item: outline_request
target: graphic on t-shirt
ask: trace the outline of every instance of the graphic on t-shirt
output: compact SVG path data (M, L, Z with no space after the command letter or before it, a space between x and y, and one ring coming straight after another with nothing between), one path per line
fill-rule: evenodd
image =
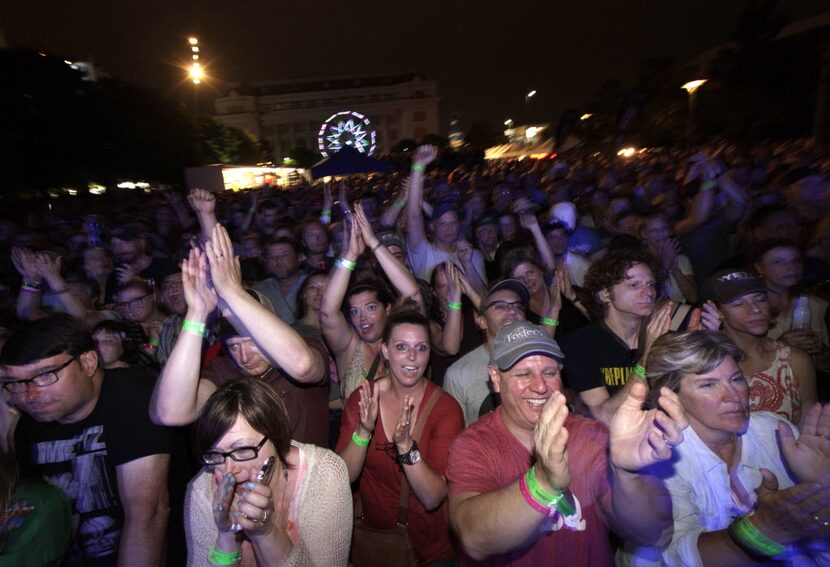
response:
M116 554L120 532L120 523L111 514L119 505L115 480L109 478L106 465L107 448L103 438L103 425L98 425L84 429L79 435L72 438L40 442L32 447L32 464L37 465L51 465L44 470L43 479L52 485L62 490L73 505L73 524L77 524L78 543L83 547L83 555L88 558L104 557Z
M607 387L617 387L624 386L628 377L632 371L632 367L601 367L600 370L603 376L604 381Z

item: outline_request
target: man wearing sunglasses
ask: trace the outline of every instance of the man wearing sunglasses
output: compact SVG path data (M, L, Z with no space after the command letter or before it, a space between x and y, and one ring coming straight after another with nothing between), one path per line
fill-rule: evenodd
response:
M482 299L478 311L475 315L476 324L485 334L485 343L465 355L449 367L446 371L443 388L458 401L464 412L467 427L477 420L479 416L495 408L494 395L491 391L488 370L490 346L498 331L507 322L526 321L526 311L530 298L528 289L523 283L515 279L506 279L493 284Z
M172 431L150 423L148 412L152 383L132 369L102 370L90 335L78 320L62 313L34 321L9 338L0 354L0 382L12 405L23 412L14 433L17 460L23 475L44 480L64 491L73 506L73 542L66 562L72 565L162 565L169 509L167 484L170 457L174 444Z

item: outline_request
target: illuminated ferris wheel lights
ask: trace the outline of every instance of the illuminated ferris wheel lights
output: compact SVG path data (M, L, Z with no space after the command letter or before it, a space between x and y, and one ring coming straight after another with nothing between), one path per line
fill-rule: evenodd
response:
M351 111L341 111L331 116L322 124L318 134L318 148L323 156L338 152L345 146L349 146L362 153L371 154L376 148L376 133L367 117L357 112Z

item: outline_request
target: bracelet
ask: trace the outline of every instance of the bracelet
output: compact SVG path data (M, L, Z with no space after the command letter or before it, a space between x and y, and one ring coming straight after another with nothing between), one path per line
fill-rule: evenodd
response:
M634 375L644 380L646 380L646 376L647 374L646 369L643 365L639 364L638 364L633 367L632 372Z
M371 432L368 439L365 439L359 436L355 430L352 436L352 440L357 446L362 447L368 447L370 443L372 437Z
M426 166L420 164L414 163L412 165L412 169L416 171L418 171L422 173L426 171Z
M378 250L383 244L381 240L377 240L379 241L371 248L372 252L374 252Z
M181 329L182 331L189 332L198 336L202 337L206 336L206 325L200 322L189 320L184 320Z
M150 347L154 348L158 347L160 343L158 339L149 339L146 344Z
M229 565L233 565L242 560L242 554L240 550L233 552L227 552L219 550L214 547L208 552L208 560L211 564L220 566Z
M559 321L557 319L546 317L542 317L541 319L541 323L546 326L556 327L559 325Z
M21 286L34 289L39 290L41 289L42 285L41 283L23 281Z
M345 269L352 271L357 267L357 263L349 260L345 258L340 258L336 263L337 267Z
M709 190L716 187L717 186L717 182L713 180L709 181L707 181L702 183L699 190L704 191Z
M329 217L331 216L332 211L329 207L328 209L323 209L320 216Z
M40 293L41 289L40 288L31 286L27 284L23 284L21 287L21 291L23 292L34 293Z
M458 311L462 309L462 302L448 302L447 305L448 309Z
M525 475L527 487L532 497L542 505L550 509L555 509L564 516L572 516L576 511L574 507L567 499L563 491L559 491L558 494L552 494L544 490L539 484L536 478L535 467L532 466Z
M547 507L543 506L533 498L528 488L525 476L521 476L519 483L520 491L526 502L535 510L543 515L548 516L551 514L551 510Z
M753 559L767 560L780 554L786 551L787 547L771 539L762 533L749 519L752 514L739 518L731 523L728 529L728 533L735 543Z

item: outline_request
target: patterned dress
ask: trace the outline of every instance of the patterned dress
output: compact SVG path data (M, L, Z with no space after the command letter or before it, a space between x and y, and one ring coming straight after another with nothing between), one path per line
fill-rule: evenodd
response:
M751 411L771 411L797 424L800 418L802 405L798 378L793 371L790 347L776 341L776 350L774 359L769 368L749 376L750 394L749 400Z

